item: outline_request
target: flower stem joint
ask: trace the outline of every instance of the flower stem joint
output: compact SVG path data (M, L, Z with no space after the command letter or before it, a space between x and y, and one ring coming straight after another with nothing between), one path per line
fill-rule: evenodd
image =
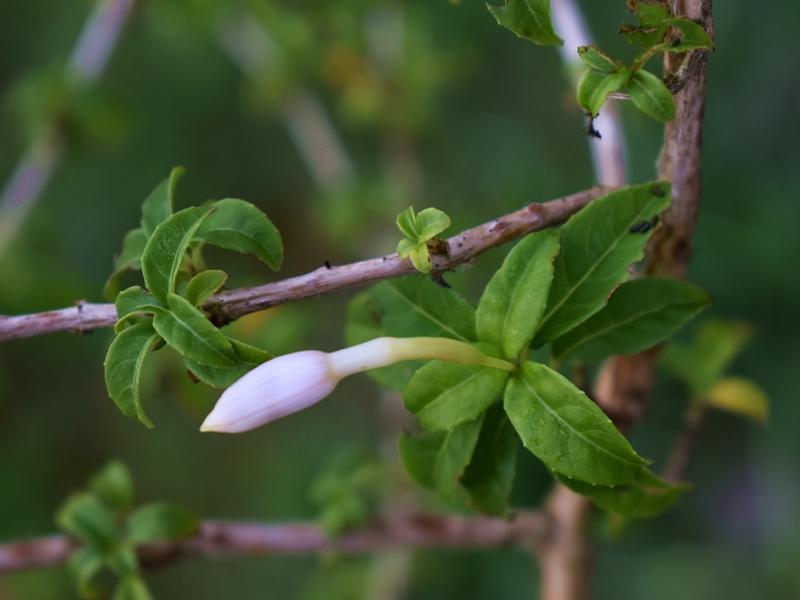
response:
M493 367L510 371L514 369L513 363L485 355L469 344L451 339L430 337L404 338L382 337L331 353L310 350L283 355L268 361L252 370L226 389L201 426L201 431L236 433L247 431L307 408L328 396L342 379L350 375L372 369L384 367L405 360L442 360L459 363Z

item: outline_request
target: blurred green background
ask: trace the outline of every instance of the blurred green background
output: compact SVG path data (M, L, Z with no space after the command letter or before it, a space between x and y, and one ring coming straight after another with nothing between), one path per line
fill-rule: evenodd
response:
M179 207L229 195L254 202L267 212L285 237L286 263L278 276L248 257L213 253L207 262L228 268L237 287L394 250L394 216L407 205L440 207L452 215L454 232L521 206L587 187L594 182L581 118L557 52L524 42L497 26L480 1L452 5L444 0L304 2L182 0L138 2L106 71L91 89L75 91L59 76L94 2L1 1L0 5L0 181L4 180L45 122L55 122L66 138L63 159L38 202L0 257L0 313L13 314L66 306L78 299L97 300L125 231L137 225L142 198L177 164L189 169L177 192ZM598 598L754 599L800 597L800 438L796 433L800 410L793 393L798 353L800 282L792 265L798 255L800 73L794 60L800 3L780 0L757 14L745 0L731 0L714 5L717 49L711 60L705 131L704 195L690 278L711 291L716 304L705 316L747 320L757 333L734 370L760 382L772 398L772 418L764 428L718 412L708 416L687 476L697 487L668 514L613 535L600 514L593 520L593 587ZM134 472L139 498L177 501L208 517L262 520L313 519L309 487L332 455L356 445L379 449L392 403L365 377L346 381L326 403L241 437L202 435L196 429L217 395L190 382L167 350L152 358L146 370L145 402L158 427L150 431L121 415L104 393L101 363L111 332L103 330L82 337L60 334L0 344L0 540L50 533L56 506L110 456L122 458ZM384 598L374 583L396 571L386 558L293 557L185 561L147 575L156 598ZM535 598L537 569L523 552L425 552L399 558L402 598ZM235 323L236 333L277 353L306 348L334 349L342 346L345 305L354 292L343 292L263 312ZM634 445L660 465L678 428L687 399L682 386L663 375L648 419L633 434ZM653 179L661 128L626 105L622 109L632 182ZM71 598L76 592L64 569L0 577L0 599ZM614 32L628 16L622 1L583 3L598 42L625 57L633 53ZM521 452L514 503L533 506L546 492L550 480L533 458ZM474 301L504 251L495 251L447 279ZM318 135L332 123L344 154L318 152L311 168L296 140L297 126Z

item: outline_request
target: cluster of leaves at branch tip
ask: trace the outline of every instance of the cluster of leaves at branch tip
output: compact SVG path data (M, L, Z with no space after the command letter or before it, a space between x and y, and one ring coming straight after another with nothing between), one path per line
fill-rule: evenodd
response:
M370 373L380 383L403 391L406 407L415 415L423 432L400 439L400 454L411 477L449 502L498 515L506 514L520 442L555 474L605 508L632 516L650 516L668 508L687 488L662 482L593 401L557 370L559 363L581 358L598 362L609 355L639 352L665 340L710 303L708 295L694 285L680 281L651 278L629 281L629 265L641 259L648 239L657 225L657 217L670 203L670 186L659 182L620 189L592 203L573 216L561 229L532 233L516 244L487 284L476 309L457 293L418 276L383 282L353 298L348 312L347 341L354 344L377 336L441 336L471 343L483 353L517 363L514 373L490 367L434 361L389 367ZM548 347L553 360L549 365L527 359L532 349L537 357Z
M118 320L115 326L115 335L105 359L105 380L108 393L123 413L151 427L152 423L144 410L139 391L142 366L148 354L166 344L182 355L189 372L200 381L217 388L226 387L256 366L270 358L268 352L224 335L209 319L209 302L227 281L227 273L216 269L207 269L202 255L203 247L207 244L242 253L252 253L273 270L278 270L284 257L281 235L266 215L254 205L243 200L230 198L209 202L202 206L174 211L175 189L184 169L174 168L167 179L160 183L143 203L141 225L127 234L105 289L107 297L115 300ZM137 285L118 291L122 276L131 271L142 271L144 287Z
M766 394L755 381L744 377L725 374L738 356L744 349L752 336L752 328L747 323L711 320L701 324L690 344L675 340L669 344L662 355L661 361L665 368L689 388L692 404L701 409L710 408L738 415L763 424L767 420L769 412L769 402Z
M633 2L630 7L640 20L638 25L624 24L619 30L629 42L642 47L642 51L630 65L613 58L595 45L578 47L578 54L588 69L579 82L577 93L578 102L591 117L596 117L609 96L614 93L627 93L636 107L651 118L664 123L675 117L675 101L670 91L662 79L644 67L651 59L664 53L682 53L702 49L713 49L713 42L702 26L686 18L673 16L666 5L660 2Z
M136 507L133 484L129 471L120 461L112 460L96 473L90 481L87 489L73 494L62 504L56 515L56 523L64 532L80 543L70 556L68 566L76 581L80 597L86 599L108 598L108 594L98 580L105 571L117 578L113 599L147 600L152 597L142 579L136 549L143 544L176 541L195 535L199 526L199 520L194 514L178 506L157 501Z
M396 222L398 228L405 237L397 244L397 252L399 256L410 259L416 270L422 273L429 273L432 267L429 244L433 243L438 235L450 227L451 221L448 215L436 208L425 208L416 215L412 206L398 215Z

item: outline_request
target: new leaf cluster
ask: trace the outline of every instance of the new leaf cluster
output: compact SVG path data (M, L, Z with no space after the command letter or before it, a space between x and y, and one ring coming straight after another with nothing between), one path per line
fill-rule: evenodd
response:
M513 373L492 368L436 361L396 365L372 373L379 382L403 391L406 406L416 417L423 432L401 437L400 451L408 471L419 483L437 491L445 500L495 514L504 514L513 481L518 440L558 477L605 508L633 516L648 516L668 507L685 487L668 485L648 470L646 460L639 456L597 405L557 370L560 363L575 359L595 361L610 355L635 353L663 341L709 304L708 294L691 284L673 279L649 278L628 281L630 265L640 259L659 215L669 204L670 185L660 182L624 188L588 205L558 230L544 230L525 237L514 247L486 286L476 309L455 291L418 276L382 283L355 297L350 306L347 331L348 343L357 343L380 335L449 337L473 344L482 352L514 362L518 366ZM549 347L550 365L528 359L531 351Z
M115 326L115 337L110 346L104 363L106 387L110 396L124 414L136 418L149 427L153 425L143 408L139 393L140 374L144 360L151 351L167 344L183 356L188 370L198 379L211 386L221 388L228 386L254 367L270 358L268 352L226 336L209 319L214 307L208 300L222 288L228 276L224 271L206 268L202 255L204 245L209 244L242 253L252 253L271 268L277 270L284 259L281 235L266 215L254 205L243 200L230 198L209 202L200 207L191 207L174 212L173 201L176 183L183 171L178 168L150 194L143 204L141 226L125 235L122 252L115 262L115 270L106 285L106 294L114 297L118 320ZM117 293L120 279L129 270L141 270L145 286L133 286Z

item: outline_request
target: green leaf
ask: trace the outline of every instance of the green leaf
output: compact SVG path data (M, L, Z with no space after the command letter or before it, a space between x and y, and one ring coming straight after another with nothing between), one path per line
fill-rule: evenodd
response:
M692 487L687 484L681 484L673 485L663 480L646 468L642 468L633 481L628 484L613 487L592 485L557 474L558 479L565 485L577 493L589 497L603 510L631 519L651 518L657 516L673 506L678 499Z
M486 415L472 459L465 472L462 483L469 493L471 504L479 511L503 517L507 515L507 506L516 470L516 460L518 441L518 436L503 410L502 406L498 404L490 408Z
M211 211L197 207L190 207L174 214L158 225L146 245L142 259L142 269L146 286L155 297L162 301L166 301L167 296L174 291L177 275L186 254L188 248L198 229L209 215Z
M666 122L674 119L676 107L674 99L668 88L658 76L644 69L638 69L631 77L628 82L627 89L635 106L645 114L660 122Z
M691 346L678 342L671 342L662 355L662 362L668 370L688 384L694 396L703 396L717 383L736 356L742 351L752 335L752 330L748 324L741 322L714 321L702 323Z
M212 270L204 271L195 275L189 282L184 294L187 300L192 304L199 307L201 306L224 285L228 277L227 273L221 270Z
M398 255L402 258L409 258L417 271L424 273L430 272L432 265L430 258L430 253L426 242L416 243L404 238L398 243L397 250Z
M117 586L111 600L151 600L152 597L143 580L138 575L130 575L123 578Z
M660 3L643 3L638 4L636 11L640 21L640 25L633 25L626 23L621 26L620 32L630 43L639 45L645 48L650 48L662 42L666 34L667 26L665 21L670 15L668 7Z
M113 301L119 291L120 282L124 273L130 270L137 270L141 269L141 259L148 239L148 235L143 229L139 228L130 231L126 234L123 240L123 245L121 253L114 261L114 270L104 285L103 296L106 300Z
M595 45L587 45L577 47L577 52L581 61L592 70L601 72L610 73L616 71L623 65Z
M83 546L71 552L68 562L68 568L71 574L75 579L77 584L78 592L81 598L96 598L100 596L99 586L94 583L95 578L99 575L105 565L105 553L94 546Z
M636 8L636 13L643 25L653 26L663 23L670 15L669 9L666 5L659 2L639 2Z
M491 405L499 399L509 375L507 371L493 368L459 364L442 361L431 361L416 372L406 387L404 393L405 405L417 418L423 428L427 430L448 430L464 422L476 419Z
M577 89L577 99L580 106L593 117L597 116L601 107L605 102L609 94L616 92L623 88L630 74L625 68L615 72L607 73L590 69L580 79Z
M239 361L228 339L207 319L203 313L184 298L175 294L170 293L167 298L167 305L169 312L156 314L153 320L153 327L170 346L189 359L213 367L229 368L235 366Z
M431 207L422 210L416 217L416 222L417 240L421 242L430 240L450 227L451 221L448 215L442 211L435 208Z
M653 346L671 336L696 315L710 304L710 297L703 289L683 281L664 278L643 278L624 283L614 291L606 307L565 335L552 342L553 359L560 360L575 354L588 361L598 360L612 355L637 353Z
M396 217L396 224L398 228L409 241L414 242L418 242L418 233L416 225L416 216L413 207L410 206Z
M466 493L459 481L471 460L479 435L483 418L482 416L476 420L464 423L446 432L424 432L415 436L402 435L400 439L400 452L401 458L409 474L423 486L437 490L444 499L451 502L465 499Z
M264 212L251 203L238 199L226 198L213 203L214 211L201 225L195 237L199 240L226 249L244 253L252 253L274 270L280 269L283 259L283 243L279 232Z
M148 427L153 427L152 423L143 410L139 393L139 388L141 369L145 358L153 348L159 337L149 322L142 322L129 327L117 334L110 346L105 359L104 366L105 383L109 395L124 415L137 418Z
M671 43L665 44L665 50L672 52L685 52L696 49L713 49L714 45L710 36L702 26L686 18L671 18L664 21L669 24L680 32L680 37L676 39Z
M163 222L173 214L173 205L175 189L180 178L184 175L185 171L182 167L174 167L168 178L159 183L151 193L145 200L142 207L142 217L141 224L148 237L154 232L157 226Z
M138 558L133 544L128 540L123 540L115 545L107 556L107 564L111 570L117 575L122 578L135 575L139 572Z
M199 379L208 385L217 388L226 388L257 366L270 359L273 355L261 349L232 338L227 338L232 347L239 361L237 365L227 368L211 367L188 358L185 359L187 368Z
M159 301L139 286L132 286L124 290L118 294L115 303L117 315L117 321L114 327L115 333L119 333L133 321L135 317L139 316L146 313L154 313L163 312L166 310Z
M505 0L504 6L497 6L487 5L487 7L500 25L510 30L517 36L531 41L539 45L554 45L559 46L563 45L563 40L557 36L552 26L550 4L550 0Z
M741 377L728 377L722 379L715 384L702 399L705 404L719 410L746 417L760 423L766 422L769 411L769 404L766 394L755 382Z
M112 508L116 510L127 510L133 505L134 497L133 481L128 470L123 463L117 460L111 460L91 479L89 486L90 490Z
M646 461L639 457L627 441L598 406L568 380L558 373L541 364L525 362L518 375L511 378L506 388L504 402L505 410L525 446L553 471L596 485L616 485L632 481Z
M59 527L68 534L97 549L107 550L115 543L117 535L115 516L103 502L93 494L84 492L70 496L56 514L56 522Z
M540 327L534 338L533 347L538 347L577 326L604 306L611 291L620 283L629 277L628 266L643 257L644 249L653 227L640 227L643 223L650 224L653 218L668 206L670 201L670 188L668 183L658 182L624 188L591 203L570 219L561 230L561 250L555 261L555 272L548 299L547 307L540 321Z
M182 539L193 535L197 532L199 525L199 519L192 513L180 507L165 503L152 503L140 507L129 516L126 523L127 531L127 539L134 544L172 541Z
M555 230L545 230L526 237L513 248L485 288L475 315L477 338L501 348L504 357L512 360L518 358L522 350L528 348L546 304L553 276L554 260L559 250L559 232Z

